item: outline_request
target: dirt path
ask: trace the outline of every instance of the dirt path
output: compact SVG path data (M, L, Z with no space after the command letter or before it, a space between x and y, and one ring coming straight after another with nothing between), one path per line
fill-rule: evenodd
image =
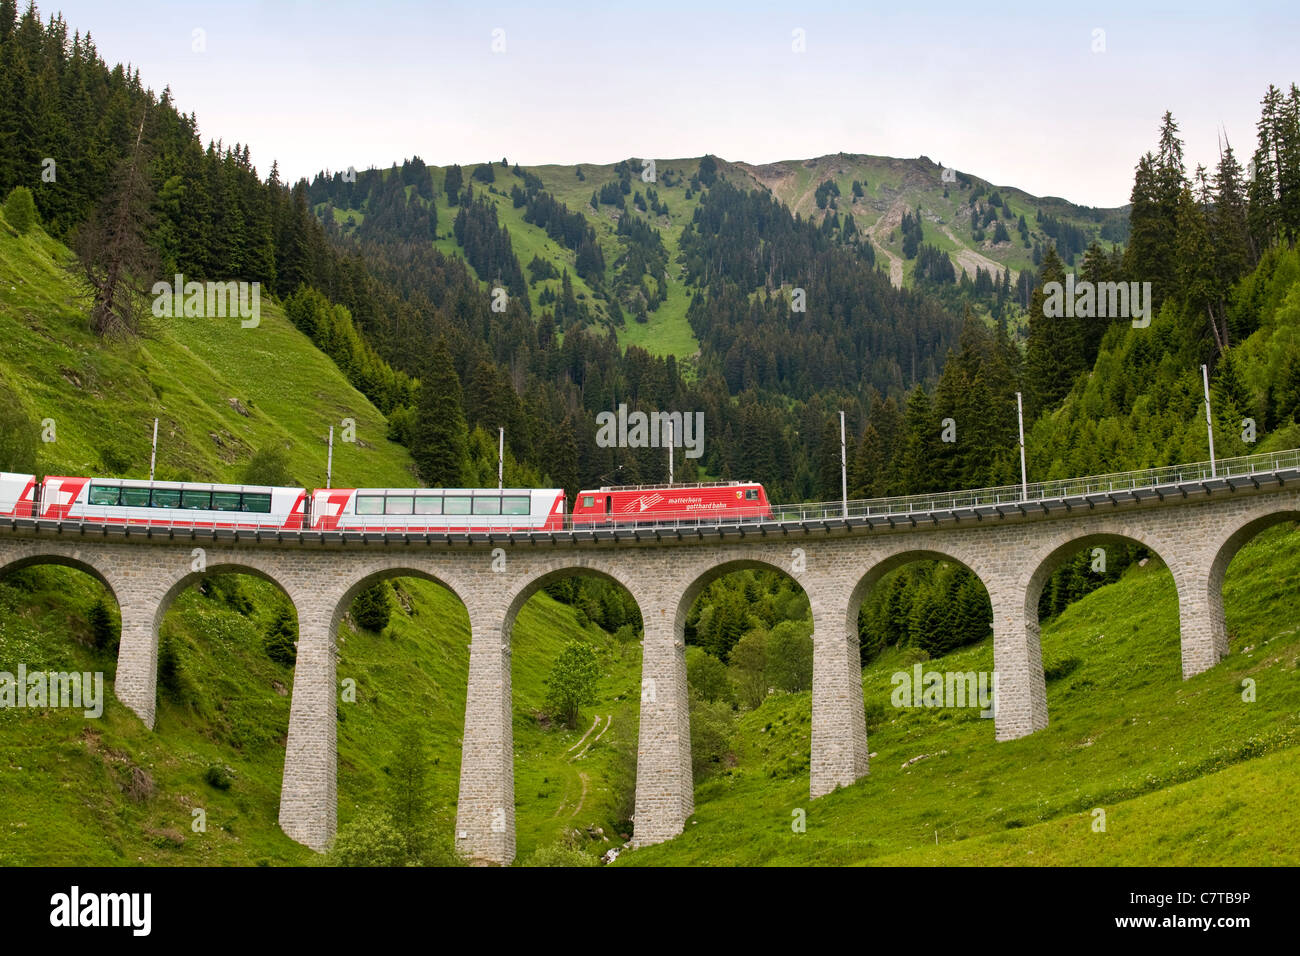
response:
M592 732L599 725L600 721L599 715L597 715L592 725L579 741L567 750L566 753L570 753L582 745L583 743Z
M886 247L881 237L900 225L903 213L909 209L904 201L898 199L890 209L880 216L874 224L867 229L867 233L873 244L874 249L885 256L889 261L889 271L891 284L900 289L903 283L903 260Z
M589 786L589 780L586 773L580 771L579 775L582 785L582 789L578 803L570 815L570 817L576 816L581 810L585 801Z
M947 225L940 225L941 229L947 237L959 247L957 251L950 255L963 270L973 279L977 268L1000 275L1005 267L1001 264L965 246L953 233ZM1018 276L1016 271L1012 269L1011 278L1013 286Z
M586 753L603 735L609 728L612 723L612 714L607 715L605 727L600 732L576 757L572 758L574 760L582 758ZM599 721L599 716L597 715L597 724Z
M579 741L565 752L572 754L578 747L582 747L581 751L569 758L567 762L572 763L583 758L590 749L597 743L612 724L612 713L606 716L604 725L596 735L584 747L583 745L601 723L601 717L597 714L592 725ZM581 810L585 803L585 799L589 791L589 776L583 771L578 771L578 775L581 785L581 792L577 804L569 814L570 818L576 816ZM552 816L559 816L565 807L565 803L561 803Z

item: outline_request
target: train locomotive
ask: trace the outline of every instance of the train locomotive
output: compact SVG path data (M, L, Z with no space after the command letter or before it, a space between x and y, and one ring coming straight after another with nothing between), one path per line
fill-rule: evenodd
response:
M572 526L698 522L772 518L772 512L762 484L733 481L716 483L612 486L579 492L572 513Z

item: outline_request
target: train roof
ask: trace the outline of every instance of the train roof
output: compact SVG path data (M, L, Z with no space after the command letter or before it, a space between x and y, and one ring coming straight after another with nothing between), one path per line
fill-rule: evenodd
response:
M761 488L761 483L745 481L718 481L714 482L682 483L668 483L610 486L602 486L598 489L585 489L578 494L585 494L597 492L637 491L652 490L666 490L742 487L756 486Z
M45 480L87 480L94 484L107 486L130 487L138 487L173 490L268 493L278 491L305 492L303 487L270 486L197 482L151 481L147 479L127 479L115 478L47 475Z
M531 494L535 493L562 494L562 489L528 488L477 488L473 489L463 488L336 488L331 489L317 488L316 492L331 491L355 491L360 494L429 495L455 494L487 496Z

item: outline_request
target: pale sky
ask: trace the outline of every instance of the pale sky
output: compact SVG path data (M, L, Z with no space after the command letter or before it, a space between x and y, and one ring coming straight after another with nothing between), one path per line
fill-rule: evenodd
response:
M609 163L630 157L675 158L705 154L755 163L847 152L931 159L995 182L1094 206L1126 204L1137 158L1154 145L1161 114L1171 109L1184 135L1189 168L1217 161L1219 131L1225 130L1243 164L1253 151L1258 104L1268 85L1300 82L1300 3L1102 3L1056 9L1050 1L983 6L970 3L681 2L524 4L399 2L64 0L39 4L43 17L61 9L70 30L90 31L105 61L133 63L156 92L169 84L179 110L197 113L202 137L247 143L263 177L275 158L286 181L328 169L382 167L416 154L433 166L501 159L531 164Z

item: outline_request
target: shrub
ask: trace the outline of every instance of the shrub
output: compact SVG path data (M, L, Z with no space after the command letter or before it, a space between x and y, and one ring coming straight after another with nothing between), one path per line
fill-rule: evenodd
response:
M407 860L405 839L386 812L372 808L363 810L338 832L327 858L331 865L349 867L393 867L406 865Z
M698 648L689 648L687 659L687 671L688 685L692 694L699 699L710 702L721 701L732 703L732 690L726 666L714 656Z
M589 645L571 640L562 649L553 666L548 681L546 701L553 717L564 722L569 728L574 727L582 705L595 702L595 692L599 669L594 652Z
M798 621L783 621L774 627L767 642L766 653L766 674L769 685L788 692L811 690L813 670L813 643L811 635L811 623Z
M295 484L289 470L289 460L287 450L279 443L259 448L243 471L243 480L245 484L287 487Z
M226 791L231 787L233 780L232 772L221 764L213 764L206 768L203 779L209 785L219 790Z
M89 611L88 620L93 646L100 651L110 651L118 642L118 632L108 608L102 599L96 601Z
M162 638L159 651L158 678L160 688L174 700L180 701L186 696L187 684L184 668L174 638L169 634Z
M264 647L267 654L273 661L291 667L296 661L297 626L292 608L285 604L281 604L264 640Z
M1044 666L1044 675L1045 681L1053 681L1069 675L1079 668L1082 663L1081 659L1074 657L1067 657Z
M695 780L701 780L715 773L730 761L731 745L734 730L734 717L732 708L729 703L696 701L690 707L690 725L692 768Z
M760 705L767 695L766 658L768 631L756 629L745 634L731 650L730 657L731 664L730 669L738 700L745 708L752 709Z
M389 624L392 610L391 587L387 581L381 581L362 591L355 599L352 610L353 616L358 625L366 630L377 633L382 632Z
M596 859L591 855L575 847L566 841L561 840L548 846L539 847L523 861L522 865L532 867L593 867L598 865Z
M27 233L39 220L32 193L27 187L17 186L9 194L4 205L4 215L10 226L20 235Z

